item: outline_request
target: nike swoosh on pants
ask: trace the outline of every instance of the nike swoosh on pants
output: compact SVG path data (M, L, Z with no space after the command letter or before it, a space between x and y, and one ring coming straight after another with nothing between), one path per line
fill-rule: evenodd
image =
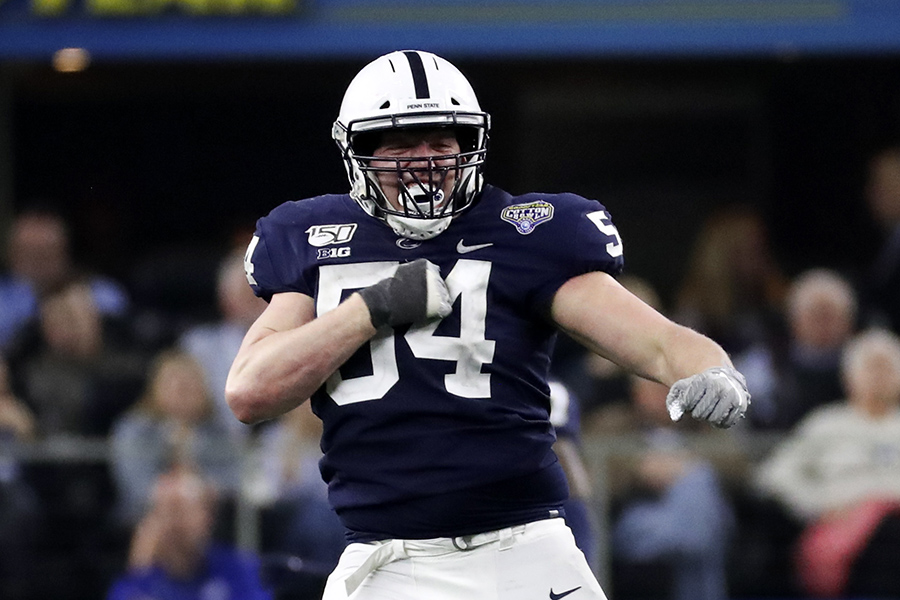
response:
M580 589L582 587L580 586L574 588L564 592L558 594L553 592L552 587L549 595L550 600L559 600Z

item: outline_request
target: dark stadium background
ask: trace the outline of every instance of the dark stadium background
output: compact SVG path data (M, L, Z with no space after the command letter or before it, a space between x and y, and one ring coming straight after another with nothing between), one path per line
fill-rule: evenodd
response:
M667 295L678 282L700 220L715 205L746 202L759 207L767 219L779 258L789 272L823 264L853 271L873 255L874 230L861 198L866 158L900 136L900 58L893 56L786 56L761 58L581 59L477 59L451 56L470 77L493 124L488 180L514 192L571 190L606 202L626 242L629 271L649 278ZM81 73L57 73L45 64L29 62L7 65L4 80L10 87L12 158L15 209L36 201L59 203L73 222L78 257L140 288L158 263L181 264L186 280L198 257L217 255L222 246L245 239L255 219L283 201L348 188L330 130L346 84L366 58L309 61L125 63L100 61ZM203 292L185 288L185 303Z

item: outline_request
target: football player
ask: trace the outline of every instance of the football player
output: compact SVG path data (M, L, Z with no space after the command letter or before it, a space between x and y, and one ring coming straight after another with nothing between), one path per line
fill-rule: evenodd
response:
M598 353L643 376L672 386L667 403L675 420L686 412L724 428L732 425L746 412L750 394L725 352L714 341L664 318L619 285L614 277L622 268L623 244L609 213L600 203L567 193L513 195L483 182L490 120L463 74L449 62L425 51L393 51L365 66L348 85L333 132L348 173L351 191L285 203L260 220L244 259L250 286L270 304L247 334L229 375L226 394L236 418L249 424L276 417L309 399L323 423L321 472L350 542L326 587L324 599L458 600L601 599L605 596L562 518L568 483L554 451L547 376L555 333L559 328Z

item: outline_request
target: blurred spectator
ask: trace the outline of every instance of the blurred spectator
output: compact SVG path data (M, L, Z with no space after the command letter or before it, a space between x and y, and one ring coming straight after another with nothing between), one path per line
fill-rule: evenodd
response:
M58 213L42 208L35 208L24 211L15 217L10 230L7 253L9 271L0 280L0 350L6 349L23 326L38 313L38 300L43 296L54 292L74 279L83 279L88 286L94 303L99 313L108 317L124 317L129 307L129 300L123 288L111 279L83 271L79 266L74 264L71 254L69 230L63 218Z
M0 435L3 439L24 440L33 440L36 432L36 421L34 415L26 405L15 396L10 386L9 371L6 361L0 358Z
M585 556L594 573L598 570L598 541L597 525L591 504L592 492L592 484L582 456L580 409L578 398L560 381L550 380L550 419L555 431L557 438L553 448L565 472L569 487L569 497L564 506L566 523L572 531L577 546Z
M713 465L688 449L680 427L670 421L665 405L668 388L652 381L633 377L632 401L643 435L645 448L639 457L633 477L635 486L625 500L613 525L613 551L618 573L614 586L620 598L667 597L677 600L723 600L728 597L727 568L729 542L734 529L732 508Z
M756 210L748 207L730 207L719 211L708 218L698 236L686 274L675 301L674 314L676 320L708 335L720 343L730 353L741 352L754 342L765 341L779 334L779 311L787 286L787 280L776 260L771 249L765 224Z
M243 250L230 253L222 261L218 271L216 287L220 321L191 327L181 336L180 346L195 357L203 367L212 392L217 416L236 433L248 433L250 428L236 419L226 403L224 390L228 372L247 330L265 308L266 302L255 295L247 282L243 261Z
M0 360L0 597L10 600L24 599L31 590L30 583L37 574L35 567L35 554L42 517L40 502L32 488L22 476L20 466L11 451L17 443L33 439L35 427L33 417L27 407L14 396L9 388L6 363Z
M791 283L785 305L789 336L784 345L757 343L735 358L736 365L747 378L749 388L753 397L753 411L748 413L750 422L756 426L781 429L790 429L811 409L840 399L843 394L840 372L840 362L844 347L856 330L857 306L857 295L850 282L836 271L818 268L809 270L801 274Z
M4 583L13 585L17 577L26 582L27 598L54 598L66 600L80 593L92 598L103 590L96 587L117 550L106 526L111 505L112 488L106 463L87 460L60 460L16 461L2 451L17 441L48 435L70 448L60 436L102 433L95 418L115 404L110 399L133 401L134 393L109 396L110 384L126 374L117 371L117 361L106 362L101 356L96 365L88 356L79 354L83 349L81 335L94 340L93 332L77 310L71 315L63 308L55 315L55 297L64 305L67 291L63 290L47 298L44 308L54 315L48 328L61 333L39 353L17 364L30 400L38 411L35 416L26 404L7 393L0 393L0 437L0 471L0 553L8 550L13 574L0 573L0 598L19 598L14 592L4 593ZM136 381L143 377L142 368L135 368Z
M271 600L272 594L263 587L259 574L259 561L256 557L215 541L213 536L216 517L216 494L214 488L199 476L188 469L177 468L160 475L154 482L150 505L135 529L130 549L127 572L114 581L106 598L111 600Z
M866 323L888 328L900 333L900 147L890 147L873 156L869 161L865 195L870 212L881 229L883 234L880 250L862 284Z
M176 465L189 466L211 481L226 498L233 498L239 484L241 469L241 443L215 416L212 400L202 368L189 354L174 350L165 350L157 356L150 370L145 393L136 405L118 419L111 434L111 466L118 493L119 510L126 523L133 522L146 510L156 478Z
M146 357L115 324L104 320L95 302L95 296L88 285L80 280L69 280L41 298L38 318L23 331L9 354L14 389L36 413L38 433L43 436L67 434L105 436L114 419L132 403L143 385Z
M774 497L806 526L799 544L799 572L808 593L824 597L836 597L846 593L864 597L900 597L900 572L896 567L896 556L900 555L900 412L900 338L885 330L870 330L856 336L848 345L842 360L841 369L847 393L845 402L818 408L811 412L759 468L756 483L761 491Z
M310 563L318 565L323 576L327 576L336 564L345 545L344 529L327 500L327 487L319 471L318 462L323 455L319 445L321 422L312 412L310 405L306 402L283 416L260 432L255 460L256 467L250 475L248 494L259 506L265 507L264 548L268 551L296 556Z

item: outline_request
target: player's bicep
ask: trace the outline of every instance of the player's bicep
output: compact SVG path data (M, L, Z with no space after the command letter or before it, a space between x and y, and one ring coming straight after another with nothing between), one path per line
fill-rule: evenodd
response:
M283 332L298 328L312 320L315 316L315 306L313 298L304 294L291 292L292 293L280 293L273 295L267 307L245 335L244 346L248 346L274 333Z
M589 349L613 361L642 375L658 379L658 362L662 359L663 339L674 324L619 284L611 275L601 272L592 272L572 278L560 287L553 299L551 306L551 316L558 326Z

